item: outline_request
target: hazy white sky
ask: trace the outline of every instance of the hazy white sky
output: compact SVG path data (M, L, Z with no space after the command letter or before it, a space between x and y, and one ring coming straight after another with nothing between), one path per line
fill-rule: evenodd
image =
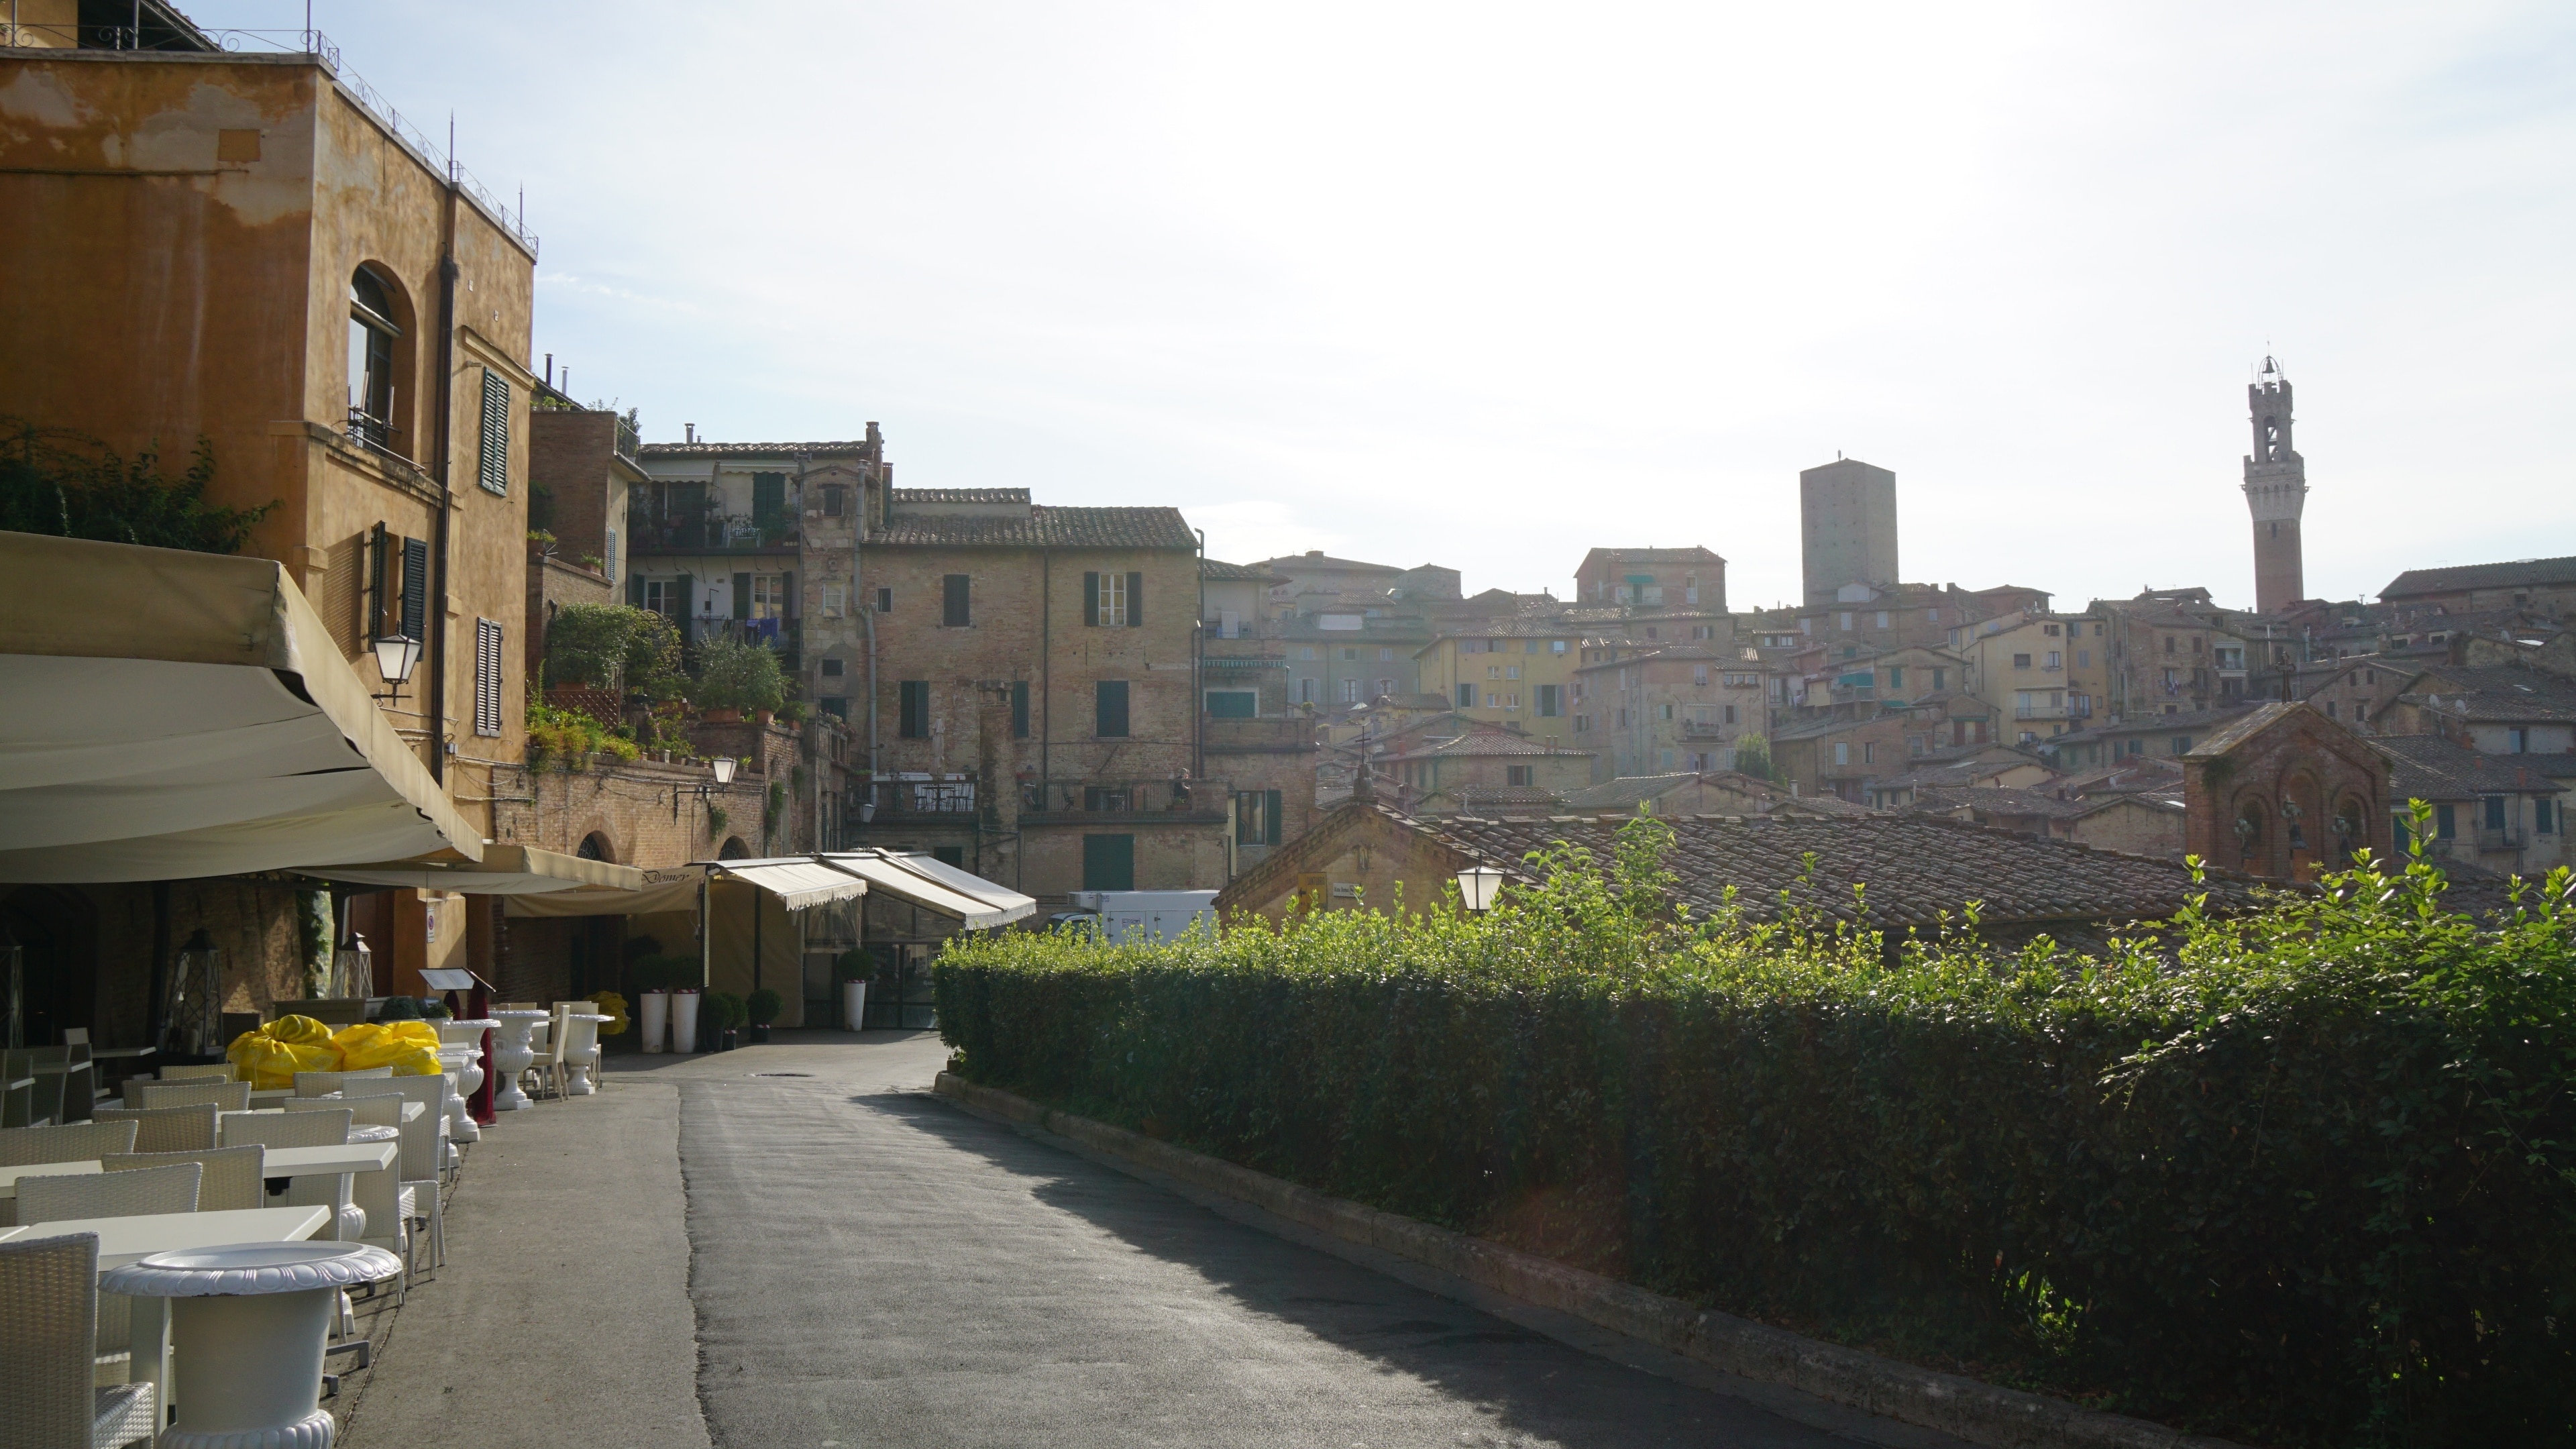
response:
M1223 558L1307 549L1462 568L1469 585L1558 590L1589 546L1706 544L1727 557L1738 608L1796 596L1796 471L1844 452L1897 471L1908 579L2046 586L2067 602L2190 583L2251 604L2243 385L2269 345L2297 386L2310 594L2370 594L2403 567L2575 552L2576 8L2563 3L1669 6L705 4L316 0L347 66L438 128L454 108L463 162L500 191L524 184L542 245L537 338L581 395L641 406L647 440L840 438L880 420L902 485L1028 486L1041 503L1177 503ZM297 26L301 0L180 0L205 25Z

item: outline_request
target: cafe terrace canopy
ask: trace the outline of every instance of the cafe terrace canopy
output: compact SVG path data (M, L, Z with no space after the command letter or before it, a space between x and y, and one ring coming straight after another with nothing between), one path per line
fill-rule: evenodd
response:
M838 868L865 878L874 890L893 895L933 911L958 918L967 930L990 929L1027 917L1035 912L1036 900L925 854L871 850L829 853L820 857Z
M485 844L383 713L317 613L276 562L0 531L0 577L10 593L0 612L0 883L165 880L446 855L479 862Z
M523 846L486 844L481 861L441 858L307 869L302 874L338 883L441 890L459 893L514 896L564 893L584 889L608 889L630 894L644 886L645 874L636 868Z

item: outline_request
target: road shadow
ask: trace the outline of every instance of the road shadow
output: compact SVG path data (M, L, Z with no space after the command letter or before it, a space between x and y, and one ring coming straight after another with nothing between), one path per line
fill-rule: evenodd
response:
M1285 1324L1368 1361L1377 1373L1417 1378L1453 1400L1478 1406L1508 1429L1513 1438L1615 1449L1654 1445L1825 1446L1852 1442L1782 1418L1752 1404L1618 1364L1324 1252L1239 1223L1143 1180L974 1115L926 1093L862 1093L847 1101L1022 1180L1037 1201L1079 1219L1154 1258L1189 1271L1240 1309Z

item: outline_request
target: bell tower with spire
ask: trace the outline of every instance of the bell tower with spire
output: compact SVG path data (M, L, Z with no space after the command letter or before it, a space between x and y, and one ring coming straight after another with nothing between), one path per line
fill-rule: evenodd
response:
M2299 529L2307 489L2303 459L2292 446L2292 388L2275 359L2267 356L2248 392L2254 451L2244 459L2244 490L2253 521L2257 610L2267 612L2281 611L2303 596L2303 563Z

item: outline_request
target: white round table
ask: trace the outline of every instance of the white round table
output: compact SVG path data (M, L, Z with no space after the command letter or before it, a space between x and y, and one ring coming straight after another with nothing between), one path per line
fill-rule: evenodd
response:
M492 1096L493 1111L513 1111L527 1108L533 1104L518 1087L518 1076L532 1064L535 1054L530 1042L531 1034L537 1025L550 1019L551 1013L543 1010L507 1010L493 1012L498 1040L493 1051L493 1066L498 1076Z
M169 1300L173 1372L167 1384L177 1420L156 1442L161 1449L325 1449L334 1441L334 1420L318 1403L327 1330L342 1291L400 1274L401 1260L379 1248L341 1243L289 1242L247 1244L154 1254L100 1275L100 1291Z

